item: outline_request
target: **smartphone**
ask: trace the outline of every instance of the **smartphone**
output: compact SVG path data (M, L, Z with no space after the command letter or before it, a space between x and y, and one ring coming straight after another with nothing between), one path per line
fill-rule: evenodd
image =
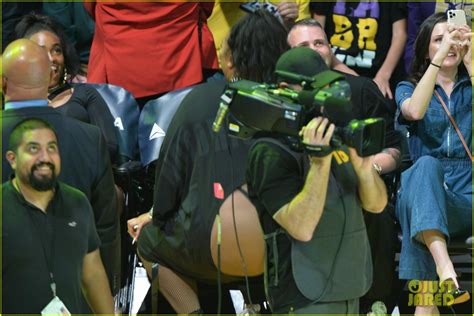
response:
M449 24L457 25L459 26L463 25L467 25L466 14L464 10L448 10L447 13L447 20Z

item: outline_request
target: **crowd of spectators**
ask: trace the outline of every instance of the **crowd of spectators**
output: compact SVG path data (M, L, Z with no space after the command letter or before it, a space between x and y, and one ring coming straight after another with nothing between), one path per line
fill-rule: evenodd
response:
M213 2L36 2L25 4L2 2L2 137L4 146L13 142L9 135L24 125L31 130L51 130L61 163L58 185L48 188L51 202L66 191L65 205L70 205L67 184L82 191L81 208L87 209L89 245L82 245L86 257L94 253L94 267L103 265L109 284L100 286L108 298L109 288L114 296L121 284L120 245L130 235L137 244L138 254L152 280L152 265L157 262L160 290L177 313L200 313L208 311L198 297L196 281L234 282L263 273L263 261L288 285L272 286L268 299L276 312L368 311L373 300L388 300L385 292L377 290L381 283L395 280L394 218L400 225L402 239L398 279L452 284L454 305L469 299L469 293L463 290L448 252L449 239L470 236L472 229L472 58L471 1L420 2L352 1L312 2L305 0L238 2L217 1ZM366 209L359 226L368 231L368 246L359 252L372 259L372 267L364 270L359 290L342 297L344 307L322 303L307 295L297 281L289 278L293 258L281 261L289 270L263 256L263 235L267 235L280 229L299 242L312 240L319 218L303 237L304 225L294 226L291 208L302 201L310 181L298 174L293 155L278 146L227 138L225 128L214 134L211 126L228 83L246 80L302 89L274 75L277 69L311 77L329 69L341 75L351 88L352 119L382 117L385 122L384 150L364 160L348 150L345 155L353 164L341 167L356 170L350 186L359 187L359 193L349 192L358 208ZM123 193L114 183L113 170L119 167L119 132L124 127L95 86L104 84L122 87L132 94L140 111L151 101L178 90L191 88L165 131L159 130L164 139L157 161L153 163L154 180L153 209L137 217L122 217ZM13 277L39 267L15 260L27 258L8 251L3 253L3 302L3 313L38 313L57 295L40 297L32 305L16 303L18 292L7 291ZM17 160L21 156L20 145L2 149L2 197L18 201L27 210L32 204L36 215L50 211L31 202L18 185L29 187L29 181L19 178ZM231 232L234 204L246 211L246 233L241 236L243 248L253 243L260 253L242 251L238 236L235 244L227 244L232 250L225 254L231 259L220 263L220 218L214 220L216 214L222 214L223 227ZM299 135L307 143L327 146L332 132L331 122L316 117ZM75 293L69 307L77 313L110 310L85 294L88 304ZM12 215L16 209L10 206L3 214L3 247L17 247L10 236L17 233ZM467 25L448 24L447 11L456 9L466 12ZM310 165L325 165L325 177L335 171L324 161L333 159L331 154L323 159L310 158ZM416 314L437 314L437 306L419 304ZM398 179L397 193L387 192L382 180ZM324 287L320 296L333 302L338 289ZM272 250L288 251L292 246L273 239ZM90 277L88 259L73 265ZM364 192L363 186L384 191L376 197ZM36 280L40 288L55 283L46 277ZM379 206L387 204L387 197L395 197L393 210ZM327 188L336 187L341 180L329 178ZM353 302L367 293L367 306ZM366 173L373 169L369 184L362 185ZM233 263L241 257L245 271ZM46 220L43 229L55 229ZM54 243L57 234L45 234ZM25 122L28 117L46 121ZM328 201L337 200L328 190ZM410 165L400 163L408 156ZM58 293L65 287L60 279ZM321 127L326 137L317 134ZM224 279L215 279L223 271Z

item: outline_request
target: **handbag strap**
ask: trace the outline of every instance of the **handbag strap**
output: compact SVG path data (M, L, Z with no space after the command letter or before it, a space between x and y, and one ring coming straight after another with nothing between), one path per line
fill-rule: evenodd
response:
M450 120L456 131L462 143L467 154L471 160L472 162L473 160L473 158L471 153L462 134L459 129L457 125L448 108L438 92L438 91L435 90L434 93L441 103Z

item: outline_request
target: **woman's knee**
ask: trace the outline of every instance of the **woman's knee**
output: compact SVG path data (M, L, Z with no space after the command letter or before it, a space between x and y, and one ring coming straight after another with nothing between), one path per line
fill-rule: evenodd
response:
M442 165L440 161L436 158L431 156L421 156L415 163L413 167L420 172L422 172L428 174L437 174L442 175L444 174L444 170Z

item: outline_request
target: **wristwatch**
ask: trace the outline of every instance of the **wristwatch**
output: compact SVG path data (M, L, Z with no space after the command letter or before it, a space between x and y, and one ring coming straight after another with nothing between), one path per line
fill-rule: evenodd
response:
M374 170L380 175L381 175L382 169L382 168L378 163L374 162L373 165Z

